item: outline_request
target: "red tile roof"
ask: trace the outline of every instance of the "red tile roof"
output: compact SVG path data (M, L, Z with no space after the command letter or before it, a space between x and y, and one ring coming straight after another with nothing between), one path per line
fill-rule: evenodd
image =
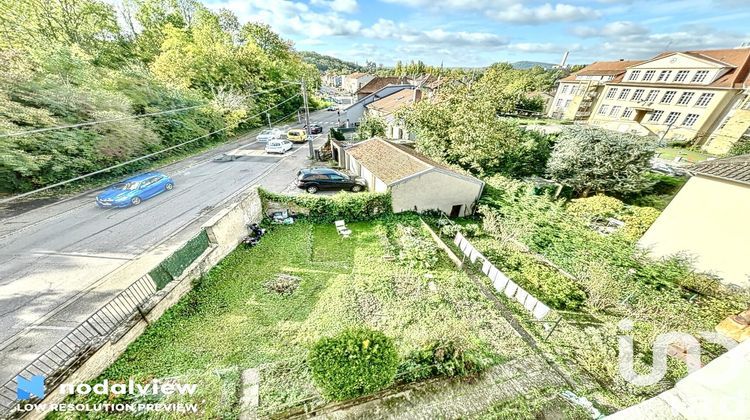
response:
M417 89L412 89L406 88L377 100L365 106L366 107L385 114L391 114L403 107L418 102L421 98L421 91Z
M360 88L356 93L359 95L368 95L377 91L389 85L403 84L406 83L405 78L395 77L375 77L367 83Z

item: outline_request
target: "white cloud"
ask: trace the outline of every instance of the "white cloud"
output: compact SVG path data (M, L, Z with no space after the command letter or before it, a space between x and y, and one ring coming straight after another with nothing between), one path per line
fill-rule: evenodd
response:
M362 31L363 35L370 38L381 39L393 39L412 44L434 44L456 46L479 45L489 47L495 47L507 44L507 39L496 34L485 32L447 31L442 29L436 29L424 31L416 30L405 24L386 19L379 19L376 23Z
M357 11L358 7L357 0L312 0L309 2L313 5L326 7L330 9L335 12L346 13L353 13Z
M686 28L678 31L616 37L614 37L591 49L593 51L600 51L601 55L616 56L620 58L628 58L645 59L650 58L664 51L680 51L731 47L737 44L737 39L742 39L750 37L750 33L743 35L735 33L712 30L706 28ZM702 36L695 36L699 32Z
M649 29L642 25L629 21L615 21L598 28L587 26L580 26L573 29L572 32L577 35L583 37L613 37L645 34L649 33Z
M487 16L500 21L522 24L540 24L565 21L565 22L595 19L599 17L600 13L592 8L559 3L554 5L547 3L537 7L527 7L522 4L515 4L502 10L491 10L486 12Z
M520 43L512 43L507 46L507 49L527 53L557 53L562 54L564 51L572 49L570 46L562 46L557 44L551 43L518 42Z

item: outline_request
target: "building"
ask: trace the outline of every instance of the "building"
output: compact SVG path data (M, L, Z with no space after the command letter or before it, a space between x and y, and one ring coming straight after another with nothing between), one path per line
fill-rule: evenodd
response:
M669 52L663 53L649 60L629 65L624 73L604 83L604 92L599 93L588 123L614 130L654 136L665 142L683 142L698 145L711 154L725 154L733 144L746 134L750 124L746 113L750 91L750 46L734 49Z
M379 138L372 138L345 149L344 154L345 166L349 171L362 177L366 180L371 191L380 192L391 191L394 212L413 211L440 210L452 217L466 216L473 213L475 205L483 190L484 182L471 176L465 175L429 159L409 148L401 145L397 145Z
M660 257L685 252L695 258L695 267L702 271L715 273L727 282L746 287L750 286L750 265L748 261L748 239L750 235L750 224L747 219L750 212L750 154L701 162L688 168L692 176L639 241L639 245L648 249L653 256Z
M385 138L389 140L411 140L410 134L408 133L404 123L398 118L396 114L400 109L413 104L421 100L422 96L422 91L414 87L403 89L365 105L365 115L382 119L386 124Z
M344 76L338 75L331 73L326 73L321 76L322 85L326 86L333 87L341 87Z
M340 115L341 123L346 124L348 120L351 126L365 115L366 107L368 104L404 89L413 89L413 86L406 84L399 85L388 85L373 93L353 103L343 110Z
M374 78L375 76L365 73L359 72L355 72L345 76L342 80L342 88L347 92L353 95L360 89Z
M604 83L612 81L616 77L621 76L629 66L640 63L640 61L630 61L620 60L618 61L608 61L596 62L560 80L556 93L549 105L547 115L552 118L571 120L588 120L591 114L591 108L604 87Z
M356 91L356 99L358 100L378 91L383 88L389 85L395 85L406 84L406 80L404 78L396 77L382 77L376 76L370 80Z

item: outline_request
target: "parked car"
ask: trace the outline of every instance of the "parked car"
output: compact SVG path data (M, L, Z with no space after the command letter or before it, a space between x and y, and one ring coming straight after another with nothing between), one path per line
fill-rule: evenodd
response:
M265 129L256 136L256 140L260 142L266 142L273 139L278 139L282 137L282 131L278 129Z
M338 109L335 105L331 105L325 109L328 111L336 111Z
M367 182L362 178L357 176L353 176L334 169L322 167L303 169L298 172L297 181L297 187L303 189L309 193L313 194L321 190L349 190L353 192L359 192L367 189Z
M288 140L294 143L302 143L306 141L307 137L305 130L301 129L293 129L288 131L286 136Z
M323 127L317 124L312 124L310 127L310 133L313 134L319 134L323 132Z
M162 193L166 191L171 191L174 187L174 182L171 178L164 174L159 172L151 172L136 176L110 186L96 197L96 202L99 207L106 208L118 207L117 208L139 205L143 201Z
M268 142L265 147L265 153L274 153L283 154L288 150L292 149L292 143L288 140L279 139L275 139Z

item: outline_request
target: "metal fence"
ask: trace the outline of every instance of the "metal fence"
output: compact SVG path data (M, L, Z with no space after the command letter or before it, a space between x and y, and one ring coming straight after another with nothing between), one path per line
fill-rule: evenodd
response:
M92 353L101 347L117 328L121 326L141 310L141 306L157 291L157 286L149 276L143 276L120 293L64 337L16 374L30 380L31 376L41 375L45 376L45 386L47 390L52 389L64 380L70 371L75 369ZM17 398L17 378L13 378L0 387L0 417L11 416L18 403Z

